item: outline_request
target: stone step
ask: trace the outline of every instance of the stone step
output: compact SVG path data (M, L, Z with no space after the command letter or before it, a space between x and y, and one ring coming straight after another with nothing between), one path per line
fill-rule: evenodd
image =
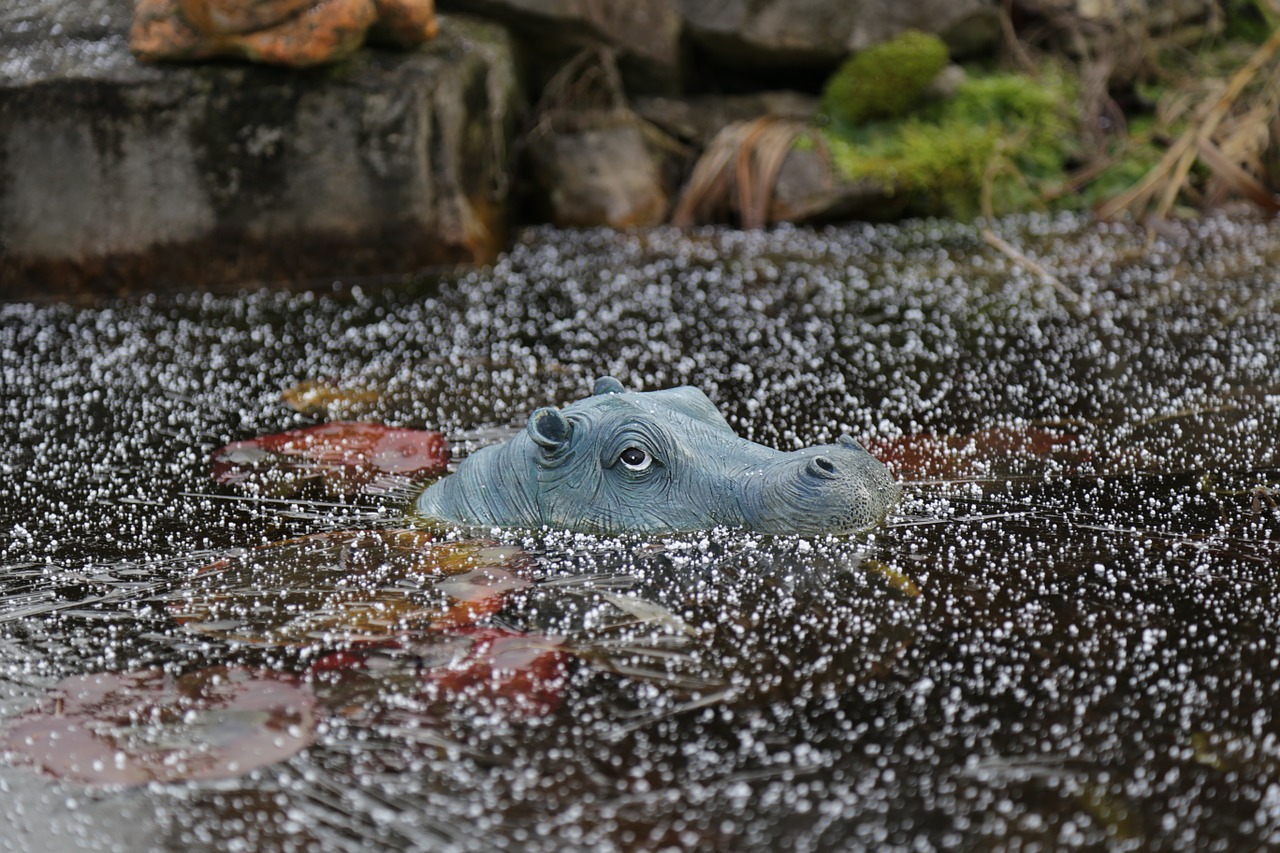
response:
M398 274L429 266L487 262L502 247L507 216L508 158L520 96L509 37L501 27L458 16L442 16L440 38L411 53L365 49L339 65L301 71L227 63L144 65L128 54L129 0L20 0L0 27L0 296L57 293L106 293Z

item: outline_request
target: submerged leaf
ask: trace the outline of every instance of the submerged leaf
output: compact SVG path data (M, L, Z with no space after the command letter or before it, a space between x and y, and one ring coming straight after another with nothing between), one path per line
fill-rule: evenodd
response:
M429 693L449 698L452 703L465 702L487 712L496 712L509 719L523 719L550 714L561 704L569 656L560 641L544 635L512 632L495 629L473 628L452 633L451 639L464 638L470 645L463 654L448 665L427 670L423 675Z
M159 670L74 676L61 681L40 703L18 717L0 738L0 747L58 779L89 784L117 785L232 778L282 760L312 744L316 735L315 699L293 678L281 673L241 668L214 667L175 678Z
M883 579L889 587L896 590L909 598L917 598L922 592L910 577L882 561L868 558L861 561L858 565L869 574Z
M357 414L371 412L384 396L383 391L375 386L352 381L338 382L327 380L308 380L295 384L281 393L284 402L299 413L313 417L328 417L332 411L341 410L349 417Z
M610 604L632 617L640 624L654 624L692 636L696 636L697 632L667 608L659 603L634 596L602 592L598 595Z
M559 639L540 634L474 627L451 630L420 638L391 654L376 650L336 652L319 657L307 670L318 691L329 698L345 717L374 723L385 710L387 694L414 695L420 704L415 715L419 720L436 721L461 713L496 714L511 721L548 715L561 704L571 654Z
M1074 467L1090 460L1090 451L1073 435L1029 426L1019 427L998 427L960 436L910 435L892 439L874 438L864 443L868 450L887 465L896 476L910 480L929 479L966 479L1009 476L1037 472L1047 460Z
M523 574L530 562L521 550L482 540L433 543L429 533L415 530L377 530L327 533L279 542L207 566L167 602L172 617L187 629L226 640L258 644L281 645L389 643L410 635L472 624L502 608L508 594L532 584Z
M347 495L383 490L378 486L390 478L405 480L435 477L445 473L450 451L444 438L439 432L394 428L371 423L333 422L228 444L213 453L213 476L217 482L277 495L294 495L315 484L328 494Z

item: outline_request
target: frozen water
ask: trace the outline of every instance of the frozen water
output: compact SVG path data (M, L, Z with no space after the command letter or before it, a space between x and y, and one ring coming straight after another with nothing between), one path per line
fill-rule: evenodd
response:
M322 650L248 646L175 626L165 603L189 586L194 569L267 542L333 530L402 525L401 506L390 498L316 502L243 497L210 481L209 455L224 443L314 422L281 403L280 391L308 379L376 389L353 413L399 426L440 428L466 450L502 435L536 407L576 399L603 373L644 390L688 383L704 389L743 436L789 450L849 433L901 449L921 433L951 436L885 526L857 541L748 537L728 530L648 541L512 531L496 535L532 557L535 582L488 621L495 628L556 638L573 658L553 709L524 718L420 689L427 648L385 651L362 671L312 685L328 715L314 747L238 779L113 791L49 780L19 766L0 769L6 804L0 850L591 849L1260 849L1280 844L1280 285L1280 225L1220 218L1171 230L1148 245L1132 230L1060 216L999 222L999 233L1055 276L1058 287L987 245L978 228L933 222L880 227L635 233L531 231L493 267L395 293L340 284L323 292L155 297L91 307L0 305L0 530L0 727L67 675L163 668L176 674L224 663L302 672Z

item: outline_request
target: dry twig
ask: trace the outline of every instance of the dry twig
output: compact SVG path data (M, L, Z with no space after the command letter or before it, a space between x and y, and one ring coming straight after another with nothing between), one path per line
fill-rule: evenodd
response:
M1246 186L1239 178L1246 171L1226 156L1218 157L1214 152L1221 153L1214 141L1215 135L1242 93L1280 49L1280 29L1277 29L1235 74L1201 121L1188 129L1174 142L1159 163L1134 187L1100 206L1096 214L1103 219L1112 218L1127 210L1139 215L1151 206L1154 198L1159 195L1152 212L1155 220L1166 219L1179 194L1188 191L1188 176L1193 165L1199 158L1212 170L1233 185ZM1275 203L1270 192L1255 181L1256 187L1249 184L1247 197L1252 197L1259 188L1268 198L1267 207L1274 209Z
M982 233L984 241L1008 257L1015 263L1036 275L1043 281L1049 284L1061 295L1069 301L1068 309L1079 316L1087 316L1092 310L1088 302L1040 264L1001 238L989 227L984 227Z

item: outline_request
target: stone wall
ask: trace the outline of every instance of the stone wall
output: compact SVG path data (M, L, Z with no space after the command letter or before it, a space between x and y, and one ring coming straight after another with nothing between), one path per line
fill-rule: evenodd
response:
M208 286L245 281L288 281L399 273L431 265L486 262L503 246L507 226L508 162L519 97L510 41L502 28L473 20L449 18L439 41L411 53L365 50L341 65L303 71L234 64L142 65L131 58L116 26L128 19L127 4L94 1L84 8L83 30L67 15L51 39L10 48L0 65L0 287L8 297L56 290L110 292L140 288Z

